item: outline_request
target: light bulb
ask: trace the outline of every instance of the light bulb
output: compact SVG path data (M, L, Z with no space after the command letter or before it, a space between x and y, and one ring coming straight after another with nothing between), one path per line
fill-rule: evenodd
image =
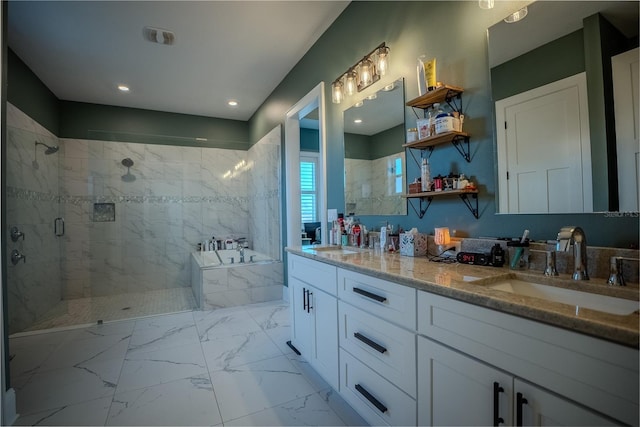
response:
M373 77L373 63L368 59L364 59L360 64L360 77L361 87L365 87L372 83Z
M343 83L339 80L337 80L332 83L332 102L336 104L340 104L342 101L344 96L343 93Z
M351 96L355 94L357 89L357 76L355 72L351 70L346 74L345 81L345 93L347 96Z
M379 48L377 54L377 70L379 75L382 76L386 75L389 65L389 47L384 46Z

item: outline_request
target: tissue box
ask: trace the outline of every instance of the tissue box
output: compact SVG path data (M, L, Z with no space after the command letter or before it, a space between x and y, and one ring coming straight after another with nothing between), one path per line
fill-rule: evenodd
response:
M400 236L400 254L406 256L425 256L427 252L427 235L419 233L415 234L407 233L401 233Z

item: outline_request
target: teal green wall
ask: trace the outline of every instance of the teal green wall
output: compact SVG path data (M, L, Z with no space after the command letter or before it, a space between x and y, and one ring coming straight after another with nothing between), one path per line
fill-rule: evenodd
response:
M405 140L405 131L403 125L399 125L371 136L347 133L344 136L345 158L355 159L372 160L376 159L400 152Z
M560 38L495 67L491 68L491 87L494 101L497 101L585 71L583 30L581 29L570 34Z
M377 226L385 219L408 228L415 227L424 232L432 232L435 226L448 226L463 236L518 236L526 227L534 239L554 239L562 225L580 225L586 230L590 245L625 246L638 243L638 219L630 216L615 217L603 214L509 215L496 215L495 195L496 189L493 111L488 71L486 29L517 8L523 2L497 2L493 10L479 10L477 1L419 2L356 1L350 4L340 16L291 71L250 120L250 142L255 143L275 126L283 123L286 112L320 82L325 81L328 207L344 211L343 176L344 137L342 131L342 113L345 106L331 103L330 83L366 53L384 40L391 49L391 66L389 74L370 88L372 92L400 77L405 77L406 100L417 96L415 64L418 56L425 53L438 59L438 80L464 87L463 102L465 129L471 136L471 163L466 163L452 145L437 147L431 158L432 173L464 172L480 185L479 205L480 218L476 220L458 198L434 200L424 219L419 219L411 207L407 216L374 216L360 218L366 225ZM419 175L418 167L408 155L408 181ZM406 124L413 128L414 119ZM416 117L409 111L407 117Z
M300 150L310 152L319 152L319 134L318 130L312 129L300 128Z
M199 116L120 107L65 101L60 101L60 137L145 143L247 150L249 146L248 122L243 121L221 119ZM206 138L208 141L196 141L195 138Z
M8 101L35 120L56 136L59 132L59 124L58 99L12 50L8 48L7 59L7 97Z
M8 101L49 130L58 137L174 145L247 150L249 146L249 129L248 122L165 112L65 101L60 101L38 78L19 57L9 50L7 65ZM196 141L195 138L206 138L208 141Z

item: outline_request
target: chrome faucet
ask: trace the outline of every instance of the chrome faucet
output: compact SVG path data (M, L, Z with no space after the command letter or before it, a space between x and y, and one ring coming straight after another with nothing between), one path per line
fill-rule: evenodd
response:
M580 227L572 226L566 226L562 227L557 237L557 251L569 251L569 247L573 245L574 265L574 272L572 278L577 281L584 280L589 280L587 269L587 244L585 232Z
M244 247L240 245L238 245L237 248L238 251L240 256L240 263L245 263L245 260Z
M636 258L631 258L619 256L612 256L610 259L610 275L607 284L613 286L627 286L623 274L623 265L624 261L632 261L639 262L640 260Z

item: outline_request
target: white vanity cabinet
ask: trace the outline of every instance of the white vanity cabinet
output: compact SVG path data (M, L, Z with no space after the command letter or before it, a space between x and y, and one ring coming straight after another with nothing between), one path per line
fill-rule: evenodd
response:
M288 260L290 302L292 321L292 343L307 361L328 383L332 387L337 390L339 386L338 363L338 308L336 294L336 267L306 259L289 253Z
M419 407L418 424L423 425L452 424L493 424L500 416L506 425L600 425L615 424L615 420L633 425L638 424L638 351L630 348L551 326L455 300L420 291L418 295L418 331L421 335L418 340L418 395ZM457 412L455 407L462 408L467 414ZM494 383L498 383L498 389L494 390Z
M340 364L340 393L360 415L372 425L415 425L417 412L415 308L415 289L344 269L338 269L339 326Z
M613 421L595 413L573 402L513 376L503 371L423 337L418 337L418 350L420 357L418 363L420 404L418 408L418 425L486 425L547 426L568 425L593 426L616 425Z

